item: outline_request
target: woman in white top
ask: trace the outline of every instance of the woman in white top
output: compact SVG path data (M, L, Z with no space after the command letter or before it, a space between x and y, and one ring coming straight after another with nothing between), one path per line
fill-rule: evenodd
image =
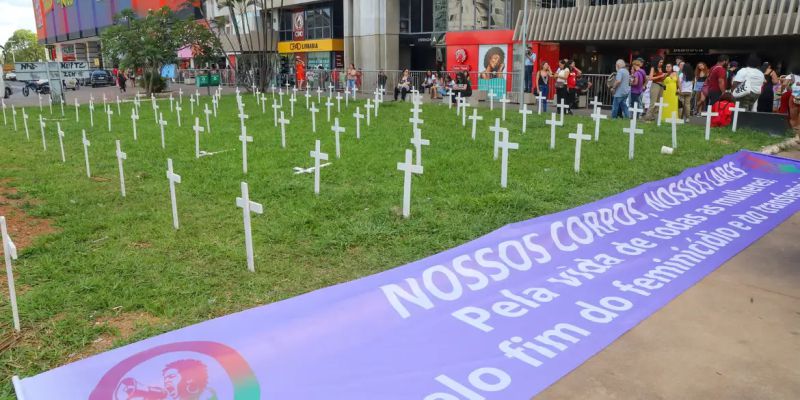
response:
M680 62L679 87L678 85L679 93L679 101L682 107L682 119L688 121L691 114L692 108L691 104L695 82L694 70L689 62Z

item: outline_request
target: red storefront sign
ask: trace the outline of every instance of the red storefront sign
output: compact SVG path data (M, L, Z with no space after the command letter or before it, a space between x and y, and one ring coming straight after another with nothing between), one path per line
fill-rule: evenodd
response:
M300 10L302 11L297 11L292 14L293 34L293 41L305 40L304 11Z

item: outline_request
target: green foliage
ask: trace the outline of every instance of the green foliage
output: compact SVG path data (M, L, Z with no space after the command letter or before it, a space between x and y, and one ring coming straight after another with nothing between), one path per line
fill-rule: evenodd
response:
M493 133L487 131L501 112L482 109L475 142L453 111L442 105L424 105L423 134L432 144L422 149L425 174L413 177L411 219L400 217L404 176L396 169L412 136L407 103L384 102L369 128L362 119L360 141L355 138L355 121L350 115L364 102L352 102L338 117L347 131L341 138L342 159L335 158L333 136L323 111L317 115L317 133L312 133L310 117L302 98L295 106L295 116L286 130L287 148L282 150L280 128L273 126L271 109L264 115L252 96L244 96L247 130L255 139L248 146L249 174L242 174L240 126L234 97L224 96L210 133L201 134L200 149L220 154L195 159L193 124L204 106L196 104L194 117L185 103L181 129L163 99L159 108L169 122L164 150L149 102L141 106L136 142L128 119L114 116L114 133L108 133L104 122L88 128L88 109L81 106L80 124L69 118L61 120L67 161L62 164L58 150L43 152L40 144L0 124L0 182L10 182L31 201L31 213L53 219L60 232L22 249L15 268L23 333L22 341L0 355L0 398L11 397L10 375L28 376L65 364L72 354L90 355L93 342L103 333L95 323L118 312L147 312L162 322L114 342L120 345L152 335L379 272L455 247L505 225L585 204L710 161L743 148L755 149L779 140L757 132L714 128L711 142L704 141L702 126L680 126L679 148L670 156L660 155L660 147L671 143L671 127L640 123L646 134L636 137L636 159L628 161L628 135L621 132L628 120L603 121L600 142L584 142L581 174L573 173L574 141L566 137L580 123L590 132L594 123L586 117L568 117L565 126L558 129L556 150L548 150L550 133L543 116L529 116L527 133L521 134L521 115L510 111L505 124L520 149L510 152L508 189L500 189L500 163L492 158ZM264 214L252 217L256 273L246 270L241 210L235 204L242 180L249 183L251 200L264 204ZM329 153L332 165L321 169L321 195L313 195L313 174L293 175L293 168L314 165L309 155L316 139L322 139L322 151ZM181 230L173 230L166 170L168 156L183 181L176 187ZM120 198L115 143L118 138L127 156L125 163L127 198ZM87 130L93 179L85 177L81 129ZM11 318L6 296L0 301L0 316ZM48 142L57 143L55 128L47 125ZM31 120L38 120L39 108L27 107ZM130 116L132 104L126 101L120 115Z
M157 74L148 71L143 74L143 79L141 79L143 86L148 93L159 93L164 91L167 87L167 83L166 79Z
M196 59L201 63L214 59L221 54L221 46L218 38L205 27L192 20L179 19L167 6L157 10L149 10L145 17L140 18L130 9L124 10L115 17L115 24L101 34L102 48L107 59L118 60L122 68L139 68L154 72L154 78L162 66L176 62L178 50L188 46L192 48Z
M11 63L14 59L17 62L33 62L43 60L45 56L45 47L38 43L38 39L36 33L26 29L20 29L15 31L3 46L3 55L6 63Z

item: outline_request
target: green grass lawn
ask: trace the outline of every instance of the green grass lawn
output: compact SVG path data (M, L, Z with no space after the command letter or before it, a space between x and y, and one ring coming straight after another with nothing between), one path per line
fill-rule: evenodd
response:
M79 125L71 105L62 123L67 162L62 165L56 133L57 110L47 128L47 152L42 149L37 107L28 108L31 139L27 140L18 114L19 132L14 132L11 123L0 127L0 179L9 179L25 198L36 199L25 211L34 216L51 219L60 232L41 238L23 251L15 265L17 285L26 289L18 296L24 338L0 356L0 397L11 396L10 375L31 376L92 352L92 343L99 337L119 333L98 322L121 313L150 314L158 322L137 326L131 335L116 335L117 346L173 329L383 271L460 244L507 224L559 211L609 196L648 181L665 178L743 148L756 150L780 139L756 132L715 130L707 143L701 127L679 126L679 148L673 156L660 155L661 145L671 145L669 125L641 124L646 134L637 136L635 161L628 161L627 122L603 121L600 142L583 142L582 172L573 173L574 141L566 137L581 122L585 133L593 134L593 121L582 117L567 117L566 126L558 129L556 151L548 150L550 132L541 115L528 119L528 132L521 135L521 116L509 109L506 125L521 149L510 152L508 189L500 189L500 162L492 157L493 134L487 129L501 113L482 108L476 142L452 110L441 104L424 105L422 133L432 144L423 149L424 175L413 177L411 219L400 218L404 174L395 168L411 145L410 103L386 102L368 129L362 120L362 139L355 139L354 104L342 111L341 122L347 129L342 139L342 159L335 159L333 136L323 110L317 115L317 134L313 133L303 97L298 97L295 117L287 128L287 149L280 148L280 129L273 126L270 106L264 116L251 95L244 95L248 119L249 174L242 174L239 121L233 96L223 97L218 119L212 119L212 133L201 136L202 150L224 152L195 160L188 100L184 102L183 127L179 129L166 101L159 102L168 124L164 151L149 102L143 100L138 141L133 141L129 103L114 117L112 134L107 131L105 116L96 109L94 129L87 129L94 180L85 175L80 129L88 126L88 109L83 105ZM251 200L264 204L264 214L253 216L256 273L246 270L241 209L234 204L242 181L249 183ZM318 137L333 164L321 170L321 195L313 194L313 174L293 175L293 168L313 166L309 153ZM182 229L173 230L166 170L168 156L184 181L176 187ZM127 198L120 197L114 139L120 139L126 153ZM7 295L0 302L0 317L10 323L11 313Z

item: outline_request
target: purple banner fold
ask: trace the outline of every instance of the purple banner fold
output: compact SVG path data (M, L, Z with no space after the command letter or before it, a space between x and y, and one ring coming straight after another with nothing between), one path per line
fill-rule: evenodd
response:
M152 399L321 399L374 400L409 399L442 400L530 399L606 346L800 209L800 162L743 151L661 181L648 183L614 196L559 213L512 224L450 250L375 275L180 329L78 361L14 383L19 398L24 400L67 399L113 400Z

